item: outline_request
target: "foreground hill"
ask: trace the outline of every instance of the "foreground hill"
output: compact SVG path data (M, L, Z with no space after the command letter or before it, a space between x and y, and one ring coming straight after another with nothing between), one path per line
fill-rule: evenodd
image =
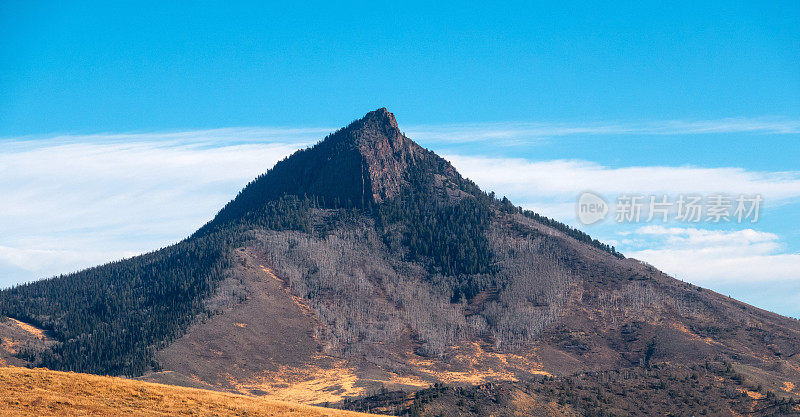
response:
M498 199L461 176L448 162L404 136L391 113L382 108L332 134L313 147L295 153L252 182L210 222L186 240L156 252L0 292L0 313L14 320L0 329L7 360L62 370L129 375L153 381L236 392L307 403L339 402L385 389L409 391L425 389L431 384L476 385L506 381L526 382L542 376L568 376L576 373L650 369L658 364L704 365L711 360L744 370L749 382L789 397L800 393L800 323L674 279L574 229ZM18 323L41 332L42 337L32 337Z
M709 361L701 365L661 364L643 368L580 373L561 377L538 376L524 381L491 383L468 387L438 385L411 393L400 391L384 391L341 405L348 409L400 415L450 417L503 415L524 416L684 416L698 415L713 416L800 416L800 400L788 393L790 386L765 386L748 382L748 378L729 363Z
M329 409L267 400L219 392L150 383L119 378L14 367L0 367L0 414L20 416L121 415L156 416L187 415L326 417L368 416L367 414Z

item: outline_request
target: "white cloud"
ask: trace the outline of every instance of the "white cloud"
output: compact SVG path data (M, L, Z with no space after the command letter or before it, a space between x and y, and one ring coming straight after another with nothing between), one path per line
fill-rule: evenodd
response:
M641 193L646 194L679 194L698 193L704 195L721 192L740 194L761 194L766 199L776 200L800 197L800 172L766 172L750 171L740 168L704 168L688 166L671 167L667 166L651 166L614 168L579 160L531 161L519 158L491 158L457 155L446 155L456 168L466 176L486 187L523 195L554 196L575 196L586 189L605 194Z
M656 226L645 226L626 236L642 237L637 244L646 244L649 248L636 251L627 251L626 255L649 262L673 276L696 283L711 282L758 282L800 280L800 254L781 253L782 246L776 234L747 229L739 230L717 230Z
M712 230L697 228L667 227L660 225L647 225L639 228L634 232L643 235L649 235L663 237L667 238L666 243L670 245L683 247L689 249L700 247L706 247L710 245L721 245L731 247L742 247L751 248L755 245L774 242L778 240L778 235L772 233L757 231L752 229L734 230Z
M736 195L761 194L764 200L761 208L778 205L800 198L800 172L768 172L752 171L740 168L704 168L689 166L651 166L614 168L580 160L531 161L519 158L491 158L452 154L444 156L465 176L473 180L484 189L493 190L507 196L514 202L523 202L522 206L571 224L576 224L574 203L580 192L591 191L604 195L609 203L614 203L618 195L627 194L658 195L667 194L674 200L677 195L697 194L706 196L721 193Z
M163 132L139 132L117 133L28 135L29 136L0 138L4 153L60 144L123 144L156 143L166 146L187 145L205 145L216 147L221 144L264 143L302 143L307 145L319 140L335 129L320 127L299 128L241 127L215 129Z
M10 266L35 272L58 271L65 273L75 270L74 265L89 262L93 265L100 264L111 260L134 256L139 253L132 251L119 251L97 250L89 252L76 250L54 249L22 249L4 246L0 246L0 259Z
M251 143L245 140L234 143L217 141L220 135L247 139L249 130L240 134L225 129L224 134L216 131L168 133L163 136L147 134L81 137L65 137L49 140L4 140L0 145L0 260L0 286L71 271L158 248L187 236L208 220L249 181L272 166L277 161L311 142L298 136L297 132L282 132L292 139L303 139L295 143L286 140Z

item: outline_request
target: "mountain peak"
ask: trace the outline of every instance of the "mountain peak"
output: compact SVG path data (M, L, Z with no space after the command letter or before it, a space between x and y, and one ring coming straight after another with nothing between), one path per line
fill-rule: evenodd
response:
M263 206L264 202L279 198L284 195L316 197L329 203L357 206L383 202L399 194L403 184L407 182L407 171L415 164L430 153L402 134L393 114L384 107L369 112L363 117L354 121L347 126L331 134L313 147L301 150L284 160L279 162L268 172L258 178L244 189L237 198L226 206L212 223L223 223L241 218L254 209Z
M423 181L441 190L449 187L451 191L448 195L460 194L452 190L469 186L451 164L434 153L423 148L402 133L393 114L383 107L370 112L333 133L312 147L300 150L277 164L243 189L237 197L222 209L214 220L205 226L201 231L209 230L217 226L237 221L261 209L267 204L288 195L318 199L321 204L333 207L363 207L386 202L400 195L412 181ZM473 184L470 193L479 191Z
M329 137L332 141L342 141L351 143L361 150L362 153L373 153L377 151L396 151L401 149L406 142L411 142L409 139L405 138L399 129L395 116L384 107L370 112L363 117L353 122L344 129Z
M361 120L368 120L373 121L377 123L385 125L389 127L397 129L398 127L394 114L388 111L387 107L383 107L376 110L368 112Z
M369 112L362 118L353 122L346 128L330 136L326 141L330 140L336 149L329 153L328 158L333 159L352 159L355 155L349 154L354 149L359 160L361 185L362 191L365 198L374 202L380 202L397 194L404 177L404 173L413 162L422 148L401 133L394 115L384 107ZM346 146L335 146L338 142Z

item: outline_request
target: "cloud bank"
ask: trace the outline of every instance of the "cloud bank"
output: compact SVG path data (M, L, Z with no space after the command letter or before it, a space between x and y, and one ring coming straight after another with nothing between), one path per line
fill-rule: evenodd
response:
M265 141L261 143L218 143L204 132L160 135L153 134L132 136L79 138L68 137L50 140L6 141L0 153L0 225L0 287L82 268L159 248L187 236L208 220L250 180L268 169L277 161L311 142Z
M740 168L715 168L655 166L613 168L586 161L574 160L531 161L518 158L489 158L459 155L445 155L447 159L466 176L487 187L516 195L566 197L574 198L582 191L591 190L605 195L631 193L676 195L689 193L708 194L721 192L735 194L760 194L768 201L774 202L800 197L800 172L764 172L750 171Z
M648 238L645 243L652 248L628 252L628 255L658 266L666 272L678 278L695 282L760 282L791 281L800 279L800 254L781 253L782 248L778 235L771 233L761 232L751 229L721 231L704 229L655 226L645 226L637 230L633 235L639 238Z

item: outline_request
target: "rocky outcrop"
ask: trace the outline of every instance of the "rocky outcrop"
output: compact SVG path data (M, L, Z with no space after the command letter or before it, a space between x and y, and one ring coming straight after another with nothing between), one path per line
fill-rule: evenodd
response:
M352 124L346 138L352 141L363 160L365 172L369 187L365 190L372 202L379 203L398 194L408 166L414 163L415 159L420 157L421 148L401 133L394 116L385 107L369 113L362 119Z
M436 159L438 166L446 165L447 173L460 177L452 167L436 155L424 149L402 134L393 115L385 107L368 113L364 117L333 133L311 148L300 150L288 158L279 162L268 172L251 183L231 202L220 213L205 229L237 220L248 212L263 206L267 202L285 195L304 196L317 199L327 206L364 206L383 202L397 195L406 181L409 168L424 159Z

